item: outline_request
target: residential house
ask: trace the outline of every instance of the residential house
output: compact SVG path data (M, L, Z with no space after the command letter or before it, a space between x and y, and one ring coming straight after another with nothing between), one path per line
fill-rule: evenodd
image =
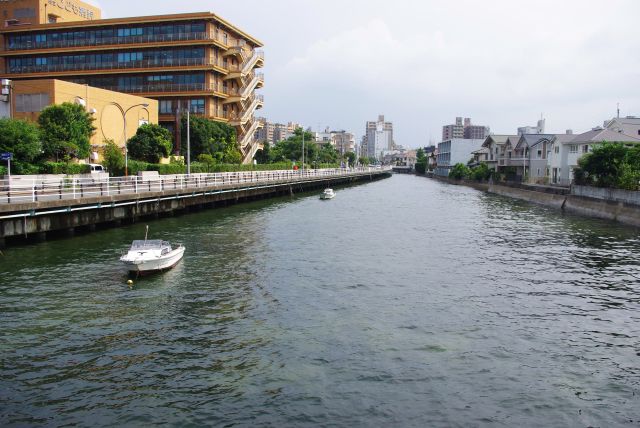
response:
M604 122L604 128L630 136L637 138L640 138L640 117L632 116L628 116L623 118L615 118L611 120Z
M627 144L640 144L640 139L633 136L626 135L622 133L608 129L597 127L585 133L573 136L573 138L567 141L559 141L553 145L554 149L554 154L560 157L559 165L559 170L555 172L551 166L551 182L555 184L568 185L572 183L574 177L573 172L578 165L578 161L583 155L592 151L594 145L600 144L604 142L617 142ZM558 161L552 158L552 163L557 165ZM556 148L559 144L559 153L556 153Z
M522 177L528 182L542 184L548 175L547 172L548 162L547 164L548 149L555 135L553 134L522 134L515 146L514 155L512 159L512 166L516 167L516 175Z
M484 141L482 147L488 148L488 157L486 162L490 169L498 171L500 166L504 166L505 165L500 165L499 161L504 150L504 146L511 135L489 135Z
M556 134L549 146L547 158L547 167L549 174L548 179L548 183L553 185L568 186L570 182L561 180L563 164L563 159L566 161L567 156L565 152L569 149L566 144L575 138L575 136L570 130L565 134Z

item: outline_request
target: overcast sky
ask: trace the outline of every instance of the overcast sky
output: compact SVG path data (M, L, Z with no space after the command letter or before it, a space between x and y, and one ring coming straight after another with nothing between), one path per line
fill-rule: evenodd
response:
M475 124L490 126L493 133L515 133L517 126L532 125L544 114L549 132L562 132L566 129L583 132L614 116L619 101L622 115L640 115L640 0L385 0L157 0L153 1L102 0L90 2L101 6L104 18L171 13L212 11L263 42L266 55L265 78L265 108L257 113L275 122L297 121L313 128L347 129L359 136L363 134L365 121L375 120L380 113L393 122L396 143L411 147L423 146L431 140L439 141L442 126L453 122L456 116L471 117Z

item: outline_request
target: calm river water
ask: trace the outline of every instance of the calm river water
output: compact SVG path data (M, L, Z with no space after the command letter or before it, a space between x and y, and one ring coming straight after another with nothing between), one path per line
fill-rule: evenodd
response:
M144 234L144 224L7 250L0 258L0 426L148 426L152 424L180 426L325 426L348 427L391 426L506 426L583 427L640 426L640 231L609 222L566 216L554 211L414 176L396 176L387 180L338 190L335 200L321 202L314 193L149 222L152 237L186 244L186 258L171 272L139 281L129 290L118 261L121 251Z

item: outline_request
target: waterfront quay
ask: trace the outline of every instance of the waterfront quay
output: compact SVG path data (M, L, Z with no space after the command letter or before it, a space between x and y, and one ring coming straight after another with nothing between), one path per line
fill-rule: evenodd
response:
M364 167L349 169L324 169L299 171L261 171L161 176L138 176L106 178L61 178L53 180L19 180L2 182L0 196L0 246L19 239L45 240L48 233L73 235L78 229L92 231L99 225L117 226L124 222L134 222L139 219L220 206L320 189L359 182L376 180L390 176L390 170Z

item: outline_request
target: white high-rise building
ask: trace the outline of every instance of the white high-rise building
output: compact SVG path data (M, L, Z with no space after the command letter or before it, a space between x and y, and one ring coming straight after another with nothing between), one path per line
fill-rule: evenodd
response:
M393 126L392 122L385 122L384 115L379 115L378 120L376 121L370 121L366 123L366 133L367 155L372 158L381 159L385 151L390 151L394 149L393 130Z

